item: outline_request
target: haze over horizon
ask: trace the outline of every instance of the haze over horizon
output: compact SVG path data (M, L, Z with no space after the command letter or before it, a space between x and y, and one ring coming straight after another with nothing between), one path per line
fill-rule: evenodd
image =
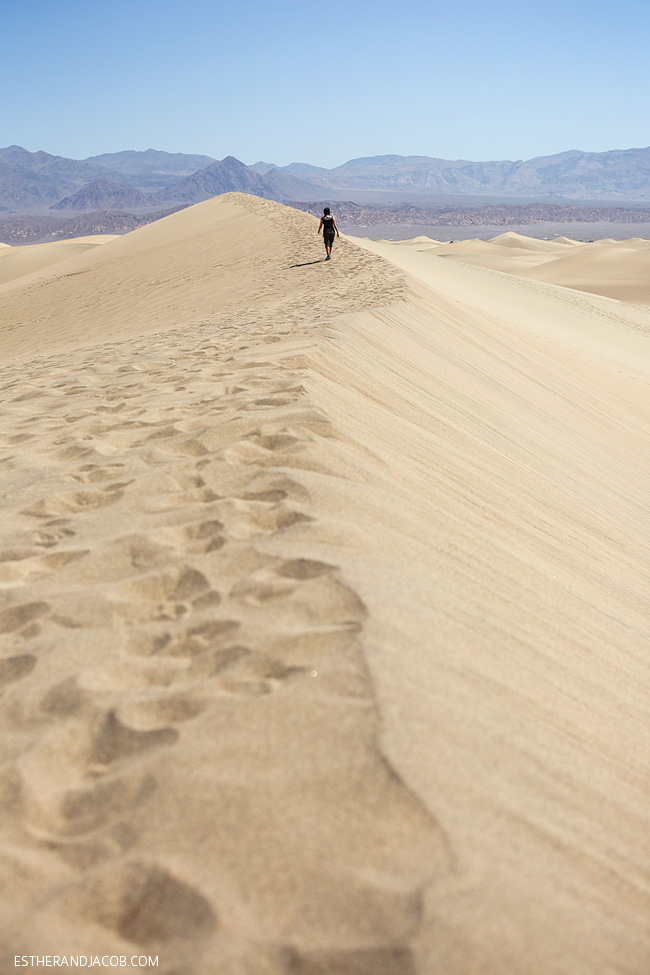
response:
M618 5L614 23L603 1L565 6L553 0L542 11L502 0L487 8L476 1L459 8L415 2L407 20L386 3L371 5L365 0L306 9L293 2L267 7L256 0L245 8L215 8L203 0L191 0L180 8L168 1L130 5L118 0L109 9L68 0L56 7L41 1L4 12L5 76L17 82L5 110L0 142L74 158L129 149L203 153L218 158L233 155L250 165L262 159L281 166L297 161L331 168L353 158L391 153L475 160L528 159L574 149L592 152L647 146L647 83L645 41L650 25L650 11L626 0Z

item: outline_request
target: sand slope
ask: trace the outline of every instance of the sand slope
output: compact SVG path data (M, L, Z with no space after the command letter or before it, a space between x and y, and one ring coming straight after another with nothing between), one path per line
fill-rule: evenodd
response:
M603 240L587 243L582 243L561 238L551 241L528 238L512 232L507 232L488 241L466 240L437 245L432 240L427 247L421 237L410 242L411 248L438 257L450 258L494 270L632 303L650 304L650 240L634 238L625 241Z
M97 235L93 237L83 237L70 240L53 242L44 244L12 247L4 244L0 249L0 285L24 276L44 269L68 260L95 248L104 243L117 239L117 235Z
M324 314L320 305L325 295L336 312L358 307L391 291L375 279L383 275L362 251L354 248L348 261L331 276L328 289L313 290L315 261L322 257L312 217L286 208L281 221L273 209L258 203L254 212L246 194L227 194L145 226L79 256L62 267L32 274L0 287L0 304L3 326L0 341L0 358L21 353L38 354L181 327L186 324L211 326L249 322L264 314L280 315L289 323L308 314L313 320Z
M645 973L650 962L648 636L649 312L612 301L391 245L336 242L334 261L325 265L313 218L235 193L198 205L74 259L65 270L0 288L4 348L2 436L2 761L3 881L12 894L0 930L6 969L22 953L158 954L165 975L412 975Z

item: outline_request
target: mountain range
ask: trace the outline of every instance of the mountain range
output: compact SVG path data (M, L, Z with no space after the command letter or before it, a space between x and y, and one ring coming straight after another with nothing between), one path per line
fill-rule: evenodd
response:
M462 160L452 161L421 156L377 156L352 160L334 169L312 174L311 179L320 185L334 189L359 190L407 191L413 194L436 196L474 196L530 199L605 200L650 201L650 148L594 153L588 153L575 150L525 161L470 162ZM293 166L278 170L293 172Z
M355 159L331 169L301 163L279 166L260 161L249 167L231 155L219 161L207 156L152 150L109 153L76 160L12 146L0 150L0 211L14 213L57 211L87 212L116 209L143 211L196 203L224 192L241 191L277 201L355 200L367 204L422 203L462 198L471 201L602 201L638 203L650 202L650 147L594 153L575 150L525 161L453 161L423 156L384 155Z

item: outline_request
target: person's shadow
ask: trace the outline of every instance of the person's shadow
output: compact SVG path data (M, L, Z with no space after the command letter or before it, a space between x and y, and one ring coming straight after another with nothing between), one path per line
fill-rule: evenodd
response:
M317 263L324 263L326 259L320 259L315 261L302 263L298 264L290 265L290 268L294 268L308 266L313 265Z

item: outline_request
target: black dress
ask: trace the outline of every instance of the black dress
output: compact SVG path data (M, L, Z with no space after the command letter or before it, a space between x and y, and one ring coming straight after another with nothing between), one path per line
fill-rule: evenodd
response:
M335 236L334 217L330 215L323 217L323 237L326 246L331 247L333 243Z

